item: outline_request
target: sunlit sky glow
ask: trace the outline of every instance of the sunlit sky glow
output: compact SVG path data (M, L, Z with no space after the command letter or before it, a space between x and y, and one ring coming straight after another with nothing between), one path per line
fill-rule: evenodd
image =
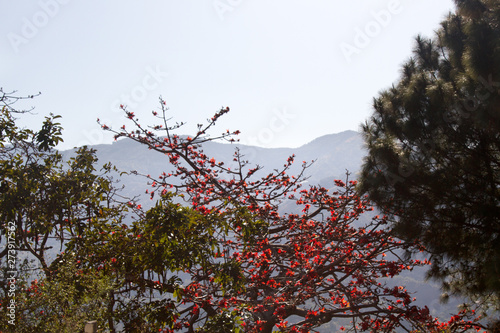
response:
M321 0L302 1L292 0L213 0L151 1L113 0L107 1L42 0L38 1L3 1L0 13L1 41L1 86L6 91L17 90L20 96L42 91L42 95L31 101L37 114L24 122L33 128L49 113L59 114L65 131L63 149L86 144L111 143L111 137L102 131L96 121L97 117L116 129L126 122L117 105L124 103L141 118L150 119L151 110L157 109L160 94L167 102L173 121L188 122L183 134L194 131L196 124L204 121L223 106L229 106L232 111L221 120L218 132L228 129L241 131L242 142L267 147L298 147L322 135L357 129L370 114L372 98L397 80L400 66L410 56L416 34L432 37L439 24L454 7L452 0L425 0L343 1Z

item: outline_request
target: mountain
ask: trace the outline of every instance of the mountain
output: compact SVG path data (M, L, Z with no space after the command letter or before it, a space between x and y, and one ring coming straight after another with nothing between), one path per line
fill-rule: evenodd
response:
M207 156L213 157L218 161L222 161L228 166L235 165L232 160L235 150L239 149L249 163L249 168L258 165L264 168L256 176L265 175L274 169L279 168L284 164L289 156L295 154L295 162L291 169L289 174L295 174L299 172L303 161L314 162L306 172L309 184L320 184L326 187L331 187L334 179L345 179L346 170L352 173L351 179L355 178L355 174L360 168L364 152L362 148L363 144L360 134L354 131L345 131L340 133L322 136L298 148L264 148L246 145L215 142L209 142L204 145L203 149ZM165 156L157 152L149 150L144 146L131 140L123 139L110 144L97 145L90 147L97 150L97 155L101 163L111 162L121 171L130 171L134 170L140 173L155 176L171 169ZM144 193L147 186L145 179L138 177L123 177L127 195Z

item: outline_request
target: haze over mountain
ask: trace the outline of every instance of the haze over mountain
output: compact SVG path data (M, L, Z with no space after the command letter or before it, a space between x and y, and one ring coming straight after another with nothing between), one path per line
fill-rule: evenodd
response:
M203 147L204 152L209 156L230 166L235 164L232 160L235 150L239 149L249 163L250 168L256 165L263 167L262 171L256 174L257 177L282 166L286 161L288 157L295 154L295 162L290 171L291 176L299 172L303 161L309 162L314 161L310 168L306 169L307 183L314 185L320 184L330 188L333 184L333 179L345 179L347 169L351 174L350 179L356 178L356 174L360 167L364 155L363 142L360 134L354 131L345 131L340 133L322 136L298 148L264 148L233 143L207 142ZM149 174L154 177L160 175L162 172L172 170L165 156L131 140L122 139L110 144L91 146L96 149L100 164L110 162L120 170L126 172L134 170L143 174ZM140 177L124 177L127 195L143 193L147 187L146 180Z

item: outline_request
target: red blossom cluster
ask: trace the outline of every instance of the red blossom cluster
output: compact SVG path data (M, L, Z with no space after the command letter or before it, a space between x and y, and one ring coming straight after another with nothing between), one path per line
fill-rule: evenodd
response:
M164 124L143 128L132 113L123 108L135 127L134 131L127 131L124 125L115 137L127 137L145 145L150 149L165 155L175 170L155 177L148 175L152 188L148 192L152 199L156 193L163 195L172 191L182 196L194 210L211 220L225 222L213 236L217 242L217 250L207 264L183 269L191 278L177 295L179 304L171 325L164 332L184 331L191 332L228 312L234 314L233 318L244 332L272 332L274 328L284 332L308 332L335 319L350 319L352 325L341 329L357 331L391 332L398 328L429 332L447 329L456 332L479 328L474 321L467 320L468 312L459 313L448 322L441 323L429 313L429 308L415 306L413 295L402 286L390 287L386 282L389 278L429 262L409 259L400 254L413 244L405 244L392 237L389 227L389 216L374 215L369 199L356 194L356 180L335 180L336 190L313 186L303 190L301 186L305 172L310 164L304 163L297 176L288 175L294 156L287 160L282 168L257 178L257 173L262 171L260 166L251 167L237 149L233 157L234 167L229 167L205 154L201 148L204 142L219 139L235 141L232 136L240 133L227 131L218 136L208 137L208 131L229 108L223 108L211 118L205 126L199 125L197 135L185 138L172 133L181 125L168 126L165 103L161 102ZM282 212L279 207L294 201L297 207L288 212ZM164 136L153 134L152 129L164 129ZM161 283L157 281L150 282L158 288Z

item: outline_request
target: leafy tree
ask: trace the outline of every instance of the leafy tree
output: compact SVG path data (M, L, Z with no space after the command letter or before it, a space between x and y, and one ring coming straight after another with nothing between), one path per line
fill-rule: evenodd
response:
M17 124L18 117L29 115L31 110L18 110L13 107L16 102L25 98L16 96L12 93L7 93L0 89L0 102L2 107L0 121L0 232L2 275L0 282L1 313L0 331L20 331L21 322L24 330L44 331L38 319L29 314L30 308L35 307L46 313L61 314L60 310L73 309L75 304L85 303L86 292L72 293L73 288L82 289L77 277L68 280L68 271L62 277L56 268L55 256L65 249L67 240L73 239L77 244L81 243L84 230L91 227L92 222L121 219L124 212L121 203L115 199L116 191L109 176L113 168L109 165L105 165L101 174L97 174L94 166L96 162L95 151L83 147L77 150L74 157L66 163L59 152L54 149L61 140L61 125L56 120L60 117L52 115L46 118L39 131L21 128ZM45 292L38 301L29 298L40 294L33 294L30 283L37 275ZM15 317L7 317L8 307L13 301L16 306ZM63 300L73 303L64 309L49 309L52 304L61 306ZM67 292L67 298L56 294L55 289L64 287ZM52 299L55 303L48 303L48 299ZM43 322L51 323L50 319Z
M479 327L477 323L465 320L467 313L463 311L444 324L431 316L428 309L414 306L412 294L402 286L390 287L387 279L425 263L400 256L401 251L413 247L392 237L388 228L389 216L374 216L364 225L357 220L372 209L368 200L356 194L356 181L336 181L338 191L331 193L321 187L300 188L308 165L304 162L302 171L297 177L286 174L295 159L292 155L282 168L259 178L260 167L251 167L236 149L232 165L226 165L206 155L202 149L202 143L216 139L232 141L237 132L228 132L210 138L209 131L229 109L224 107L203 125L198 126L198 133L192 137L182 137L174 133L182 124L169 125L166 106L162 100L161 114L154 112L161 124L143 127L133 113L122 107L132 124L132 130L114 130L103 124L103 128L114 132L117 138L124 137L134 140L165 156L176 170L156 176L146 175L152 188L147 190L151 198L161 197L155 207L143 213L135 203L130 203L139 213L132 227L123 226L104 236L85 237L94 253L86 265L106 270L126 282L114 295L131 290L137 295L149 290L155 301L136 298L136 312L150 315L128 321L152 329L164 328L166 332L182 331L191 332L271 332L276 329L286 332L309 332L335 319L348 319L351 323L341 330L391 332L398 328L437 331L447 329L457 332ZM301 213L280 213L279 206L286 200L295 201ZM178 196L188 203L186 207L175 201ZM169 272L179 272L168 278ZM111 253L120 257L110 258Z
M0 147L0 207L0 221L2 225L0 241L15 241L17 252L26 252L35 257L47 276L49 272L48 253L59 240L62 249L65 240L79 236L88 221L96 217L108 219L121 213L121 209L114 209L109 204L116 194L111 180L105 177L113 168L109 165L104 165L102 175L96 175L94 166L97 161L94 151L84 147L77 150L75 156L67 163L63 162L61 154L53 148L61 141L61 125L55 121L59 116L46 117L41 130L22 129L17 126L15 115L26 113L26 111L17 111L11 106L18 98L4 93L0 100L4 105L2 109ZM6 257L9 247L0 252L0 258Z
M90 272L84 275L77 267L77 262L71 260L71 256L62 256L57 259L57 268L48 280L43 274L41 280L31 278L29 282L20 279L21 284L16 295L16 314L19 318L15 325L4 325L17 333L46 332L53 332L70 333L83 331L86 322L93 320L103 323L107 315L107 300L108 292L113 286L112 280L100 272Z
M479 301L485 301L490 311L494 305L489 301L500 296L500 65L500 2L486 0L455 0L457 10L443 21L434 39L417 38L413 56L402 66L401 77L397 83L383 92L374 100L372 117L362 126L369 154L363 165L360 189L362 193L369 193L370 198L386 213L398 217L394 229L398 236L410 242L419 240L430 254L432 263L430 276L441 280L446 291L468 295Z

